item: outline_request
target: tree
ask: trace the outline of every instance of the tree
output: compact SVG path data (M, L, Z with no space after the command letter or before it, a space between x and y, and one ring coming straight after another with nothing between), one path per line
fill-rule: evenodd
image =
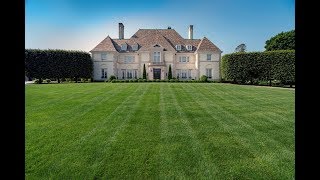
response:
M169 64L168 78L169 80L172 79L172 75L171 64Z
M246 45L242 43L243 44L238 45L235 50L235 52L245 52L246 50Z
M146 79L146 70L145 65L144 63L143 70L143 79Z
M295 50L295 30L293 30L286 32L282 32L273 37L266 41L266 43L265 47L266 51L279 50Z

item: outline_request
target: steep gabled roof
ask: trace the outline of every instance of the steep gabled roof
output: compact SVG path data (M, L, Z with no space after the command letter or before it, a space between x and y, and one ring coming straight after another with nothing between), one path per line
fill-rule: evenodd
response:
M91 51L104 51L131 52L133 51L132 48L133 45L138 44L139 46L138 51L149 51L156 44L160 45L161 47L168 51L176 51L175 46L177 45L181 45L181 51L177 52L184 52L207 51L211 51L222 52L218 47L213 44L210 40L205 37L202 39L185 39L180 36L174 29L140 29L129 39L112 39L108 36L102 41ZM127 51L122 51L121 49L121 44L127 44ZM186 45L192 45L192 51L186 49Z
M205 37L200 41L200 42L197 48L197 51L211 51L222 52L218 47L213 44L210 40Z
M147 51L151 49L156 44L157 44L164 48L165 50L170 51L175 51L175 49L173 47L165 37L158 31L153 31L153 33L149 33L141 38L140 37L138 42L141 46L142 47L138 50L141 51Z
M105 39L100 42L97 46L90 51L90 52L93 51L118 51L115 48L113 40L109 37L109 34Z

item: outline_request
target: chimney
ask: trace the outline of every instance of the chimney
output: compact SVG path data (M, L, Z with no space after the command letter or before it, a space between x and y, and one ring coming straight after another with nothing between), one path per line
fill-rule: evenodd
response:
M189 28L189 39L193 39L193 25L190 25Z
M121 23L119 23L119 39L124 39L124 25Z

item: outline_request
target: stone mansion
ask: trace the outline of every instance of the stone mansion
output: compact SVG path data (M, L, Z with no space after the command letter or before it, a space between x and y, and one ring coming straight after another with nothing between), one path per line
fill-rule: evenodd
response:
M186 39L179 35L175 30L168 27L168 29L140 29L129 39L124 39L124 25L119 22L119 38L115 39L108 36L103 40L94 48L90 51L92 55L94 70L94 80L104 80L114 75L119 79L135 79L142 78L143 74L143 66L146 66L147 79L151 80L156 79L167 79L168 75L169 65L171 65L172 72L172 76L181 80L198 79L203 75L207 76L209 80L220 80L220 69L219 69L222 51L208 39L204 37L201 39L193 39L193 25L189 25L189 37Z

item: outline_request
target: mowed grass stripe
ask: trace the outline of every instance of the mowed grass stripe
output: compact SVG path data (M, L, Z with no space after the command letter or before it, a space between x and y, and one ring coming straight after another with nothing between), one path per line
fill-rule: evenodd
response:
M109 157L108 153L112 151L113 144L117 142L120 135L128 126L128 122L130 121L133 114L136 108L135 108L144 94L140 94L146 87L139 86L136 90L125 98L117 108L104 118L90 131L74 143L73 149L69 149L63 156L63 162L55 168L60 171L60 175L55 178L65 178L65 174L71 173L73 175L70 177L83 178L92 178L103 177L106 170L106 167L108 164L107 158ZM81 158L76 161L76 163L69 164L68 168L60 169L67 163L77 158ZM77 172L79 166L86 166L85 174ZM127 108L129 104L132 108Z
M282 89L224 84L154 83L125 83L121 84L105 83L89 83L85 85L73 84L64 84L34 85L26 86L26 179L33 179L209 179L294 179L294 91ZM40 108L39 104L46 106Z
M188 154L184 154L186 155L185 159L180 163L184 165L185 172L184 170L184 178L191 177L196 178L205 177L210 179L214 177L214 176L218 171L217 167L212 161L203 147L198 137L196 132L190 124L191 118L193 118L189 116L184 112L191 107L187 107L185 110L181 105L181 94L184 92L176 89L180 86L176 85L168 84L169 87L167 91L170 96L172 102L178 116L176 117L184 137L189 147L185 147L185 149L190 149L194 155ZM190 161L190 164L184 164L189 161ZM185 152L181 152L182 155Z
M43 133L41 137L38 136L39 131L31 129L34 134L30 134L30 136L26 136L26 143L31 142L29 137L34 136L33 140L36 142L43 140L41 143L37 143L39 146L34 146L30 149L26 148L26 153L31 151L39 155L42 153L42 155L50 155L51 158L45 160L55 160L60 159L55 157L55 155L61 155L61 153L78 146L74 146L77 141L81 140L85 136L95 130L97 126L102 124L106 114L111 110L112 112L125 102L125 99L129 99L128 92L135 93L129 89L138 91L132 87L126 89L123 86L122 90L118 88L119 96L108 96L114 99L109 101L110 105L105 105L97 104L92 106L89 111L85 111L80 118L71 118L70 120L68 116L62 120L64 124L64 128L56 128L54 122L51 122L53 126L46 126L47 133ZM29 163L31 167L27 166L26 171L32 171L32 163ZM60 133L62 130L70 133ZM78 109L78 113L81 113L81 109ZM58 143L60 145L55 147ZM34 159L29 160L32 162ZM105 98L105 102L106 100L109 98ZM120 104L114 107L118 103ZM44 167L45 170L48 167ZM98 118L91 118L96 117ZM116 93L113 94L116 95ZM27 127L28 130L28 124Z
M231 92L229 96L218 96L222 99L227 99L227 98L231 99L236 100L236 106L234 107L228 106L224 106L226 110L235 114L247 124L251 126L261 132L266 133L272 138L277 141L282 143L284 145L292 145L293 143L287 141L292 141L292 136L294 133L294 129L293 116L286 116L282 114L277 114L276 116L270 117L268 113L268 109L262 108L258 106L257 102L250 102L246 101L246 95L241 95L235 96ZM200 89L205 90L206 96L210 96L213 92L206 88L202 88ZM264 95L258 93L257 101ZM239 97L244 97L244 99L238 98ZM291 110L291 114L293 114L293 110ZM283 90L281 89L275 89L278 90ZM227 89L223 92L228 91ZM232 91L234 90L229 90ZM289 99L291 98L286 98ZM285 103L287 102L282 102Z
M132 114L128 118L127 125L118 135L117 140L112 143L105 155L105 159L102 163L102 167L99 172L94 173L99 177L106 178L129 179L127 178L140 179L152 178L157 171L156 160L156 150L159 138L159 131L160 117L158 108L159 100L158 87L148 84L144 84L145 89L141 92L140 90L139 100L132 99L131 105L130 103L128 108L132 109ZM110 161L115 163L110 164Z
M268 176L281 177L285 176L291 178L289 174L282 175L283 172L288 173L288 171L282 171L285 169L289 169L293 170L294 166L294 150L291 145L288 149L288 147L284 147L285 145L281 142L273 138L273 134L268 134L262 131L257 129L250 124L245 123L243 119L237 115L233 114L233 111L225 108L229 106L218 105L215 101L215 97L211 93L205 94L203 88L197 88L198 92L194 99L203 99L207 98L208 102L202 106L205 110L206 108L210 109L206 112L212 112L216 111L220 112L214 115L221 119L220 123L224 126L225 130L231 134L241 142L242 146L247 146L247 148L254 156L247 158L247 161L242 161L245 165L247 173L242 173L243 169L239 169L241 176L240 178L249 178L251 174L257 175L257 169L264 169L264 173L259 171L258 171L261 178ZM284 167L282 162L290 160L292 163L291 165ZM227 166L231 168L234 160L230 160L233 162ZM294 140L295 139L291 138L291 144L293 144ZM218 94L218 97L222 98L227 98L227 96L221 97ZM232 152L231 154L235 155L238 152ZM193 86L189 86L189 88L196 88ZM252 171L248 171L248 169L252 169ZM279 161L276 163L272 161ZM242 166L237 166L238 168ZM279 133L281 134L281 130ZM255 142L254 144L251 142ZM243 175L247 175L243 177Z

